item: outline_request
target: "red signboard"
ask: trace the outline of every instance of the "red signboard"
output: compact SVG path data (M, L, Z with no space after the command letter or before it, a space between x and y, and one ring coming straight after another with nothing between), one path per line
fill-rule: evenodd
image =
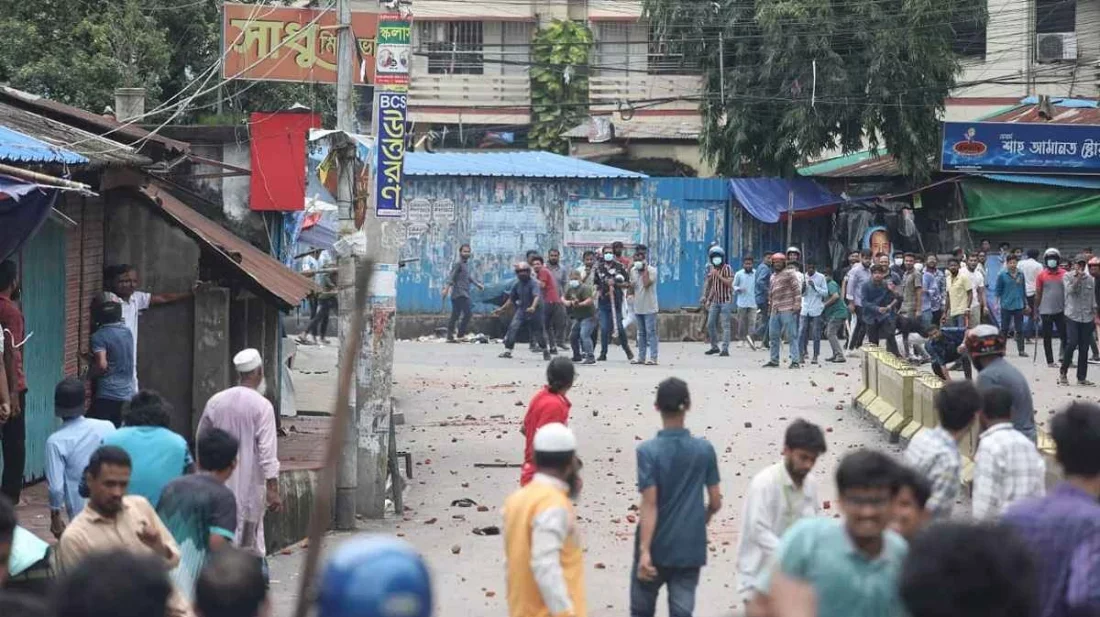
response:
M296 82L336 83L337 43L338 36L337 15L334 9L270 7L263 4L237 4L225 3L223 15L223 52L225 56L222 69L223 78ZM355 38L354 79L356 84L373 84L375 72L375 50L379 18L377 13L352 12L352 28ZM360 67L366 67L366 76L360 72Z
M251 113L250 120L251 181L250 186L250 209L256 211L299 211L304 209L307 164L306 157L306 147L309 129L321 127L321 115L308 112L291 111L270 113Z

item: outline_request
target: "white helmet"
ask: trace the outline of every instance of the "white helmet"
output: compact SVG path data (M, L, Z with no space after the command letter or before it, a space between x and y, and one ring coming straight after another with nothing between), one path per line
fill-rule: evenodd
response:
M801 255L801 253L800 249L796 246L791 245L786 251L787 254L794 253Z
M1044 253L1044 258L1048 257L1052 257L1060 259L1060 253L1058 249L1054 248L1048 248Z

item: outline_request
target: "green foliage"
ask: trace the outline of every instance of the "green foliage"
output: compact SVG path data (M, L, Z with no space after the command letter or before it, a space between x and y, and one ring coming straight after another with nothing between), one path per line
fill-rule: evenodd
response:
M119 87L145 87L147 111L173 96L171 108L144 121L158 124L169 120L179 102L190 101L172 122L209 121L221 101L224 116L247 116L247 112L279 110L299 102L321 112L330 123L336 107L331 86L234 80L218 90L213 88L221 81L220 72L208 73L221 56L221 1L215 0L0 0L0 82L96 113L114 104L114 90ZM212 91L191 99L191 95L208 89Z
M808 158L838 147L846 152L884 145L896 157L904 174L919 180L930 174L938 147L944 100L955 85L960 64L952 49L953 24L968 19L985 19L985 3L980 0L645 0L647 15L669 46L699 60L704 68L705 90L701 107L703 122L701 148L721 175L794 175L795 167Z
M562 135L583 121L587 115L589 54L592 43L592 32L583 24L571 21L556 20L536 32L532 46L532 67L530 71L532 106L532 124L528 134L528 142L531 149L568 153L568 142Z

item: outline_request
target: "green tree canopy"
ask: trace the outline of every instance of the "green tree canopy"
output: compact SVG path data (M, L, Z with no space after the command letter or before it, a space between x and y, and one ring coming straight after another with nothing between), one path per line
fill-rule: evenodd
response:
M808 158L838 147L846 152L883 145L896 157L904 174L918 179L929 175L940 137L939 119L961 66L953 49L954 24L976 19L985 22L984 1L970 0L645 0L645 10L664 44L700 61L704 71L702 150L721 175L792 175L796 166Z
M332 117L336 103L328 85L232 81L221 88L191 99L193 93L216 86L221 80L219 71L206 79L221 53L221 0L0 0L0 82L96 113L114 105L114 90L119 87L145 87L147 111L170 99L172 107L146 120L147 124L166 122L178 110L173 122L193 122L214 115L220 98L226 116L241 116L244 112L280 109L299 102Z

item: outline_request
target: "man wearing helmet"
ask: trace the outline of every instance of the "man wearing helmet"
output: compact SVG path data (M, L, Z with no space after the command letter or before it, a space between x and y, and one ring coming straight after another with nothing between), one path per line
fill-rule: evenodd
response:
M393 615L405 617L430 617L433 613L433 597L430 576L426 563L413 547L403 540L379 535L359 536L344 543L335 549L322 570L317 590L317 617L383 617Z
M704 288L703 302L708 312L708 336L710 340L710 348L704 353L708 355L718 354L728 356L731 336L733 301L733 270L726 261L724 249L714 245L708 252L709 266ZM722 346L719 350L718 329L720 325L722 330Z
M1044 253L1043 260L1044 268L1036 280L1035 304L1042 321L1042 334L1045 354L1048 366L1052 368L1056 366L1052 346L1053 329L1057 328L1060 340L1059 356L1063 355L1066 342L1066 330L1064 317L1065 301L1065 280L1066 270L1060 267L1060 254L1057 249L1051 248Z
M1078 357L1076 370L1077 384L1083 386L1094 385L1087 378L1088 363L1087 355L1095 328L1094 323L1096 315L1095 281L1086 270L1087 258L1083 253L1074 260L1073 270L1064 276L1065 298L1064 310L1066 330L1066 344L1062 358L1059 381L1060 385L1068 385L1068 369L1072 361L1074 351L1078 351Z
M774 273L771 278L769 293L770 315L769 329L771 338L770 359L764 367L778 367L783 335L787 337L790 355L790 368L795 369L799 367L801 360L799 338L799 312L801 308L801 284L797 270L786 268L786 255L777 252L772 258Z
M974 366L979 372L976 385L984 392L995 385L1008 390L1012 397L1012 423L1015 428L1034 442L1038 439L1034 419L1035 412L1030 387L1023 374L1004 358L1006 338L996 327L991 325L980 325L967 331L964 346Z
M503 358L511 358L517 333L522 326L527 325L533 341L543 348L543 360L551 360L538 311L541 309L539 288L532 276L531 266L526 262L519 262L513 267L517 280L511 291L505 304L492 312L497 316L510 306L515 306L515 311L504 340L505 351L499 355Z

